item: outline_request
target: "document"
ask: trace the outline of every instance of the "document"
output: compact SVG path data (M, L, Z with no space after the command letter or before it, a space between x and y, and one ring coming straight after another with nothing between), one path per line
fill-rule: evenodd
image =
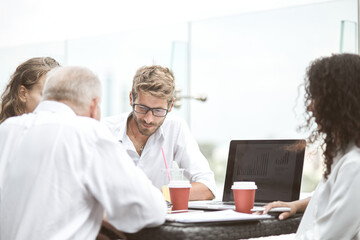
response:
M188 212L180 213L167 214L166 219L168 221L186 223L191 223L212 222L216 222L239 221L256 221L264 219L270 219L275 217L268 215L262 215L252 214L240 213L233 210L224 210L220 211L210 211L206 212L202 211L192 211Z

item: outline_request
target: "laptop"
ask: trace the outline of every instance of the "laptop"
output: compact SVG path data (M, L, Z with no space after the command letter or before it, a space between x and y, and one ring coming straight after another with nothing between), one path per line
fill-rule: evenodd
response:
M226 174L222 201L189 201L189 209L218 210L231 209L235 209L233 194L231 187L234 181L255 181L257 188L255 195L255 206L262 206L273 201L293 201L299 199L302 175L306 141L302 139L289 139L285 140L232 140L230 143Z

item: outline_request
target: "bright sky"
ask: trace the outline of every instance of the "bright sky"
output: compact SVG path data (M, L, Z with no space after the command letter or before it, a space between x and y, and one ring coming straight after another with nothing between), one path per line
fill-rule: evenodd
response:
M106 33L111 33L153 26L166 25L187 22L228 15L293 6L318 2L324 2L329 0L219 0L127 0L40 0L0 0L0 47L11 46L39 42L44 42L56 40L62 40L80 37L96 35Z

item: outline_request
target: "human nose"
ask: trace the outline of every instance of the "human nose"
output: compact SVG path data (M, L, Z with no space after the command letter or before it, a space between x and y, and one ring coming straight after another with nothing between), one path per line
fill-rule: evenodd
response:
M153 116L154 118L152 111L150 110L145 114L144 119L144 121L147 123L151 123L153 120Z

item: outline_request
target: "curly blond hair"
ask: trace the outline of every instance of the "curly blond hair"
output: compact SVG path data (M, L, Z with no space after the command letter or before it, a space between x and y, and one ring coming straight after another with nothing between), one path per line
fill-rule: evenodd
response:
M132 96L134 101L137 97L140 91L144 92L149 93L153 96L163 99L167 99L170 105L174 97L175 91L175 81L174 76L171 70L165 67L157 65L153 65L151 66L145 66L138 69L133 79Z

